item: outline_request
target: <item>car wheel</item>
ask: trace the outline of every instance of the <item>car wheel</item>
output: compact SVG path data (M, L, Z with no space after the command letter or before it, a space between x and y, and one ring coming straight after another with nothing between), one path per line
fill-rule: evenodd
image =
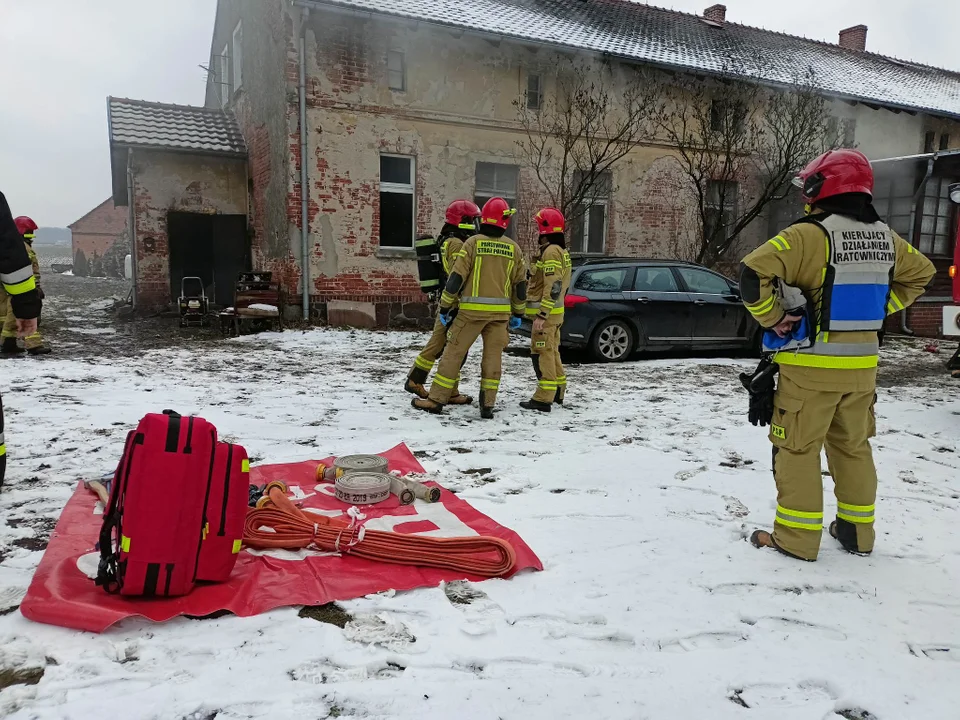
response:
M602 362L620 362L626 360L630 355L634 347L633 331L623 320L614 319L602 323L594 333L591 344L591 350L594 358Z

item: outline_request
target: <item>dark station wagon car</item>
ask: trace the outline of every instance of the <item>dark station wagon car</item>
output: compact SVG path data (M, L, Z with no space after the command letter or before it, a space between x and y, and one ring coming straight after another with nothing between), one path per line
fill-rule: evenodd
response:
M574 258L570 289L565 300L565 318L561 333L561 348L586 348L598 361L613 362L627 360L634 352L663 350L708 350L751 351L759 347L760 327L743 306L737 283L700 265L679 261L626 258ZM528 316L519 331L521 335L530 336L532 321Z

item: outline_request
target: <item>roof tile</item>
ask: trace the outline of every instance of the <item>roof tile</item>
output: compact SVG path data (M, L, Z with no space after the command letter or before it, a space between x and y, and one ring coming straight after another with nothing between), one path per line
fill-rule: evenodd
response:
M235 117L231 112L199 107L154 103L125 99L109 98L110 137L112 145L156 148L242 156L246 156L246 146Z

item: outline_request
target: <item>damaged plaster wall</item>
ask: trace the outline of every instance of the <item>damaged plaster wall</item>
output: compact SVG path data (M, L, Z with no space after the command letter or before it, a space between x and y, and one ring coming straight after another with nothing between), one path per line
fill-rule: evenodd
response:
M243 214L247 213L246 163L244 159L225 158L166 152L136 151L133 159L135 180L134 197L138 262L137 266L139 302L144 309L163 307L171 302L167 216L170 211L210 214Z

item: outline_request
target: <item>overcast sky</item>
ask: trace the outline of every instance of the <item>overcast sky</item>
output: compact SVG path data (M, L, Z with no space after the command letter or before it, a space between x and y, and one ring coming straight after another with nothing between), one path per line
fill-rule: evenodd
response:
M106 96L200 105L204 102L205 76L199 65L207 63L217 0L0 0L0 188L7 196L15 214L29 214L42 226L66 226L106 199L111 194L106 116ZM960 1L951 0L807 0L800 2L780 2L769 0L726 0L728 20L836 43L839 30L859 23L869 25L868 50L960 71ZM657 4L700 14L712 2L706 0L674 0Z

